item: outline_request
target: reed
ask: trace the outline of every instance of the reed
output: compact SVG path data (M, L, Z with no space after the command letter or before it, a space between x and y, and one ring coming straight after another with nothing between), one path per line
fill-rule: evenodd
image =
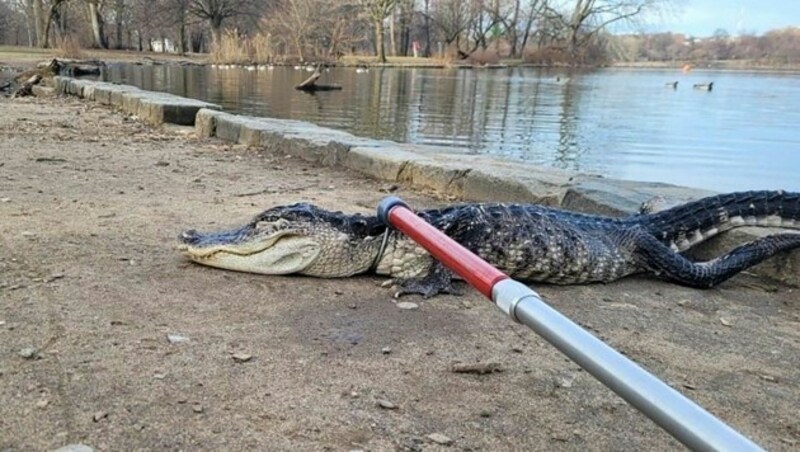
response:
M55 53L57 57L68 59L85 59L85 54L78 38L71 35L67 35L58 38Z
M241 37L235 30L227 30L222 33L219 42L212 43L210 55L213 63L222 64L245 64L250 62L250 46L249 39Z

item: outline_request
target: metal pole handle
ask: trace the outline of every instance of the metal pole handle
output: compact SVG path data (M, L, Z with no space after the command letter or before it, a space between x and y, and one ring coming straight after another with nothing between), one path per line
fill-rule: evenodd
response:
M762 451L759 446L597 338L545 303L538 294L523 284L513 280L416 215L402 200L396 197L387 197L378 205L378 216L382 221L407 235L496 304L514 320L525 324L567 356L690 449L701 451Z

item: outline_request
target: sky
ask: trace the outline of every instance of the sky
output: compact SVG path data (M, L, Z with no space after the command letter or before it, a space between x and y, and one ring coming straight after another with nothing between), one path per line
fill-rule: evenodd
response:
M760 34L771 29L792 26L800 26L800 0L678 0L673 12L667 14L660 19L652 19L650 25L645 27L645 31L652 32L669 31L683 33L700 37L711 36L717 28L726 29L732 36L744 32Z

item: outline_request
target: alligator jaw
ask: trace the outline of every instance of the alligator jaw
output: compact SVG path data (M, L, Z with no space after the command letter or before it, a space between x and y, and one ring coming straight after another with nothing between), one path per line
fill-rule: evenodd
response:
M185 231L179 237L182 242L177 248L192 261L209 266L239 271L275 275L287 274L301 272L315 261L320 251L319 244L311 238L294 235L289 231L278 231L267 236L256 236L248 234L245 228L225 232L204 234L193 231Z

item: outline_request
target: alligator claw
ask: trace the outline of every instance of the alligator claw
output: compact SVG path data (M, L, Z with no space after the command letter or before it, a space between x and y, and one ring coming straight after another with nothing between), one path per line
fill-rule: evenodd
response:
M451 272L438 263L436 263L427 274L421 277L402 279L393 279L385 283L392 282L399 288L393 295L395 299L410 294L420 294L425 300L440 294L462 295L462 292L454 287Z

